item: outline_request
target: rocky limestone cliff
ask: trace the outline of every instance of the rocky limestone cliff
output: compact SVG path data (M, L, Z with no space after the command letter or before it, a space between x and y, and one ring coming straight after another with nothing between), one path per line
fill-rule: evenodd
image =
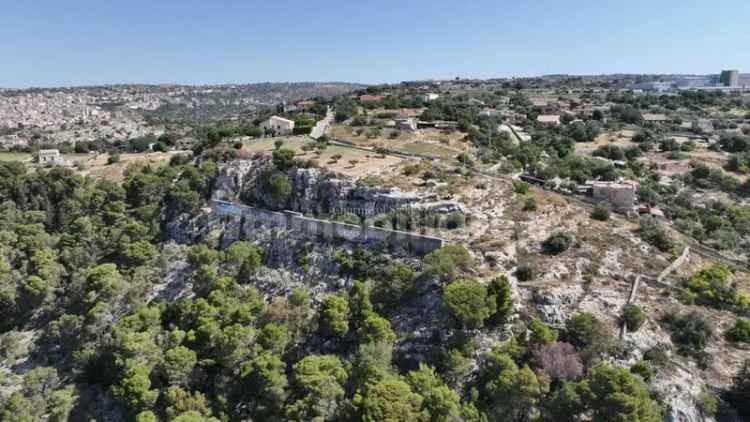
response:
M401 192L398 188L391 188L368 186L353 179L339 178L329 172L316 168L293 168L285 172L293 189L285 208L307 214L333 214L343 212L350 212L362 215L373 215L418 202L424 199L419 195ZM270 159L266 157L257 157L252 160L236 160L218 167L213 186L212 198L233 201L242 201L252 204L258 202L262 203L264 194L258 182L259 177L271 167Z

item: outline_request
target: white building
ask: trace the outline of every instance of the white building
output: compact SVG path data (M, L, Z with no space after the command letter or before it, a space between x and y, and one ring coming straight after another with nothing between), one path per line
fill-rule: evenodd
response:
M57 165L62 164L62 160L58 149L48 149L46 150L39 150L37 157L37 163L41 165Z
M261 129L274 131L278 135L282 135L291 134L293 131L295 126L295 122L291 120L277 116L272 116L267 120L260 124Z
M424 102L430 102L438 99L439 98L439 94L433 93L423 93L423 94L416 95L418 99Z
M558 115L539 115L537 118L537 122L544 124L560 125L560 116Z
M412 118L402 118L400 119L395 119L395 126L400 130L413 131L417 130L417 123L416 119Z
M673 89L675 83L671 82L654 81L652 82L647 82L635 84L631 88L636 91L655 92L667 92Z

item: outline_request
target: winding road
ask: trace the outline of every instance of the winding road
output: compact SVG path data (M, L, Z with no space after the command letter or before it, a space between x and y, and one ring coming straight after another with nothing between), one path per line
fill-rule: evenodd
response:
M326 133L330 126L333 121L335 115L333 109L330 107L328 107L326 117L316 123L311 132L310 135L313 139L318 139Z

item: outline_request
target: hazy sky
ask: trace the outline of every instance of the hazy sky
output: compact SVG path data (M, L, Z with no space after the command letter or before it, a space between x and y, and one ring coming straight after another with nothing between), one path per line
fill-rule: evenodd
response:
M717 73L725 67L750 72L750 6L747 0L700 1L696 0L565 1L529 0L397 0L308 0L300 1L122 0L0 0L0 87L56 86L113 83L209 83L283 81L349 81L374 83L428 78L529 76L554 73L583 74L616 73Z

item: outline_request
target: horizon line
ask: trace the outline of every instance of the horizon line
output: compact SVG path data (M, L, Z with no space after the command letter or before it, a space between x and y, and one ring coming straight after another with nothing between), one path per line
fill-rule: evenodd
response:
M396 85L407 82L434 82L467 81L486 81L501 80L534 79L553 77L598 77L667 76L713 76L720 75L720 73L640 73L617 72L613 73L585 74L561 73L553 73L537 75L503 76L485 78L473 77L434 78L410 79L393 82L373 82L339 81L328 80L324 81L307 80L287 81L229 82L184 83L176 82L117 82L93 84L49 85L30 85L19 87L8 87L0 86L0 91L17 91L41 89L43 90L97 88L124 86L167 87L189 87L193 88L208 87L244 86L270 84L343 84L368 86L387 85ZM740 73L740 75L750 75L750 73Z

